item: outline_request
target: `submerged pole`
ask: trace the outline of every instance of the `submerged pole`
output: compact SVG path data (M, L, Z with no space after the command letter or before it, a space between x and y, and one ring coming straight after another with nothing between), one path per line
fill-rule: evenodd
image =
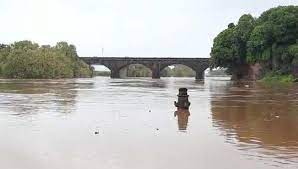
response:
M178 101L176 102L175 100L174 105L179 109L187 109L188 111L190 104L190 103L188 99L189 95L187 93L187 88L180 88L179 90L179 94L177 95L178 97Z
M188 120L188 119L190 115L189 109L190 103L188 99L189 95L187 93L187 88L181 88L180 87L178 96L178 100L177 102L175 101L174 103L177 108L177 112L176 110L174 114L175 117L178 116L178 129L185 132L187 130Z

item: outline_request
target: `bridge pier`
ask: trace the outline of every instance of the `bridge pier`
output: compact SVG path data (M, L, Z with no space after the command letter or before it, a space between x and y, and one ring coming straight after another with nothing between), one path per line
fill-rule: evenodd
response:
M203 70L198 70L196 71L196 75L195 79L198 80L204 80L204 70L202 71Z
M151 67L150 68L152 72L152 78L155 79L160 79L160 71L161 73L160 67L160 63L154 63L151 65L147 67Z
M111 69L111 73L110 77L113 78L120 78L120 70L115 69Z
M155 79L160 79L160 70L153 70L152 73L152 78Z

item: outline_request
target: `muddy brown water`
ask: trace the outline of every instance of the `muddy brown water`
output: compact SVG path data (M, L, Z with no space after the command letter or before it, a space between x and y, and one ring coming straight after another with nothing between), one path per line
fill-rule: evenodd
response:
M45 80L0 80L0 167L8 169L80 169L84 168L93 169L219 169L231 169L235 168L250 169L298 168L298 85L287 86L277 85L271 86L252 83L235 83L223 78L207 78L204 83L196 81L192 78L163 78L159 80L145 79L113 79L102 77L98 77L90 79ZM177 97L179 87L187 87L191 104L189 112L174 113L176 109L173 104Z

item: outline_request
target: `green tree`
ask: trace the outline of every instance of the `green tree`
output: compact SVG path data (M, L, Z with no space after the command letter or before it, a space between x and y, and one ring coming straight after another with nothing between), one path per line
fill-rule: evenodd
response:
M211 55L211 63L213 67L225 67L229 69L229 70L233 72L235 67L240 66L244 64L246 64L246 57L247 49L246 51L247 43L247 42L254 27L255 19L250 15L244 15L240 17L240 18L236 27L233 23L229 24L228 28L226 29L217 36L214 40L214 44L212 48Z
M255 28L252 33L248 43L248 50L249 52L247 61L250 63L260 62L262 63L266 62L267 67L268 69L277 71L281 69L285 69L284 65L285 66L289 66L287 64L291 62L291 58L288 58L287 50L288 46L295 44L298 37L298 25L297 27L298 19L298 6L280 6L282 7L273 8L263 13L258 19Z
M169 77L173 76L173 73L171 68L167 67L165 68L161 71L161 77Z
M139 64L132 64L134 65L129 65L127 68L127 76L130 77L150 77L151 75L151 70L143 65Z
M48 45L44 45L40 47L38 44L28 41L19 41L21 42L16 42L10 45L0 45L0 75L7 78L62 78L85 77L90 77L92 74L92 70L87 64L80 60L73 45L69 45L65 42L59 42L56 46L52 47Z
M172 76L177 77L193 77L195 76L195 72L190 68L188 66L182 65L174 65L174 68L172 70Z
M239 59L236 54L237 54L236 47L234 43L234 35L235 27L231 27L230 25L230 27L221 32L214 40L213 46L211 52L211 63L212 67L225 67L229 69L233 69L236 65Z
M296 46L298 38L298 6L279 6L281 7L273 8L264 12L260 17L255 19L250 15L244 15L240 17L237 25L231 24L214 39L214 43L211 52L211 66L216 67L224 67L233 74L237 74L238 73L243 74L248 72L249 65L257 63L260 63L265 71L271 71L278 72L281 74L287 74L291 73L293 68L292 64L296 61Z

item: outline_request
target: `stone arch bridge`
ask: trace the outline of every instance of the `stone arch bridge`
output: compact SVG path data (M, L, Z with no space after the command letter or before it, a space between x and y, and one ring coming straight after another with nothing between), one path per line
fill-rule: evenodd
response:
M209 66L209 58L158 58L154 57L150 58L146 57L142 58L143 57L80 57L83 61L90 65L103 65L110 69L111 71L111 78L120 78L120 70L132 64L141 64L145 66L151 70L152 72L152 78L160 78L160 73L165 67L177 64L181 64L189 67L195 71L196 73L196 79L204 79L204 72Z

